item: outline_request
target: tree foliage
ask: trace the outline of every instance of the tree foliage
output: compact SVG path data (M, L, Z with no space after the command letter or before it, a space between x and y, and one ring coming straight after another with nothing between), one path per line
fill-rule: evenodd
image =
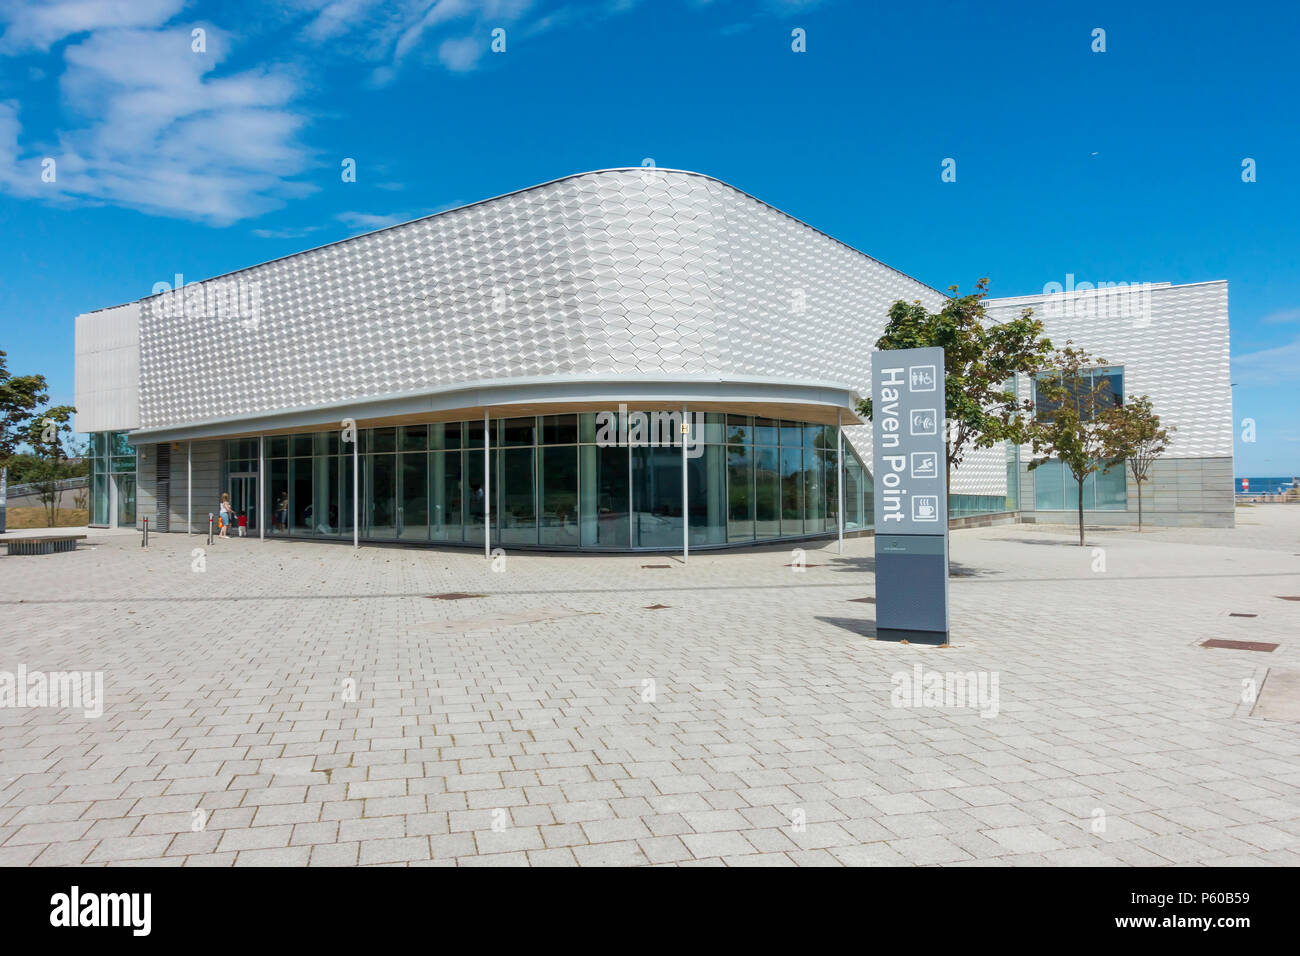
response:
M1106 453L1108 458L1125 461L1137 487L1138 505L1138 528L1142 530L1143 515L1142 484L1147 481L1150 467L1167 450L1176 426L1162 427L1160 417L1155 413L1150 399L1146 394L1127 399L1123 405L1107 410L1109 422Z
M1036 381L1039 400L1028 434L1034 457L1027 467L1032 471L1054 459L1059 459L1076 481L1078 492L1079 546L1085 545L1083 488L1088 476L1096 471L1109 471L1116 462L1108 460L1116 399L1107 379L1095 380L1090 370L1106 364L1105 360L1073 347L1067 339L1066 346L1053 351Z
M14 376L9 373L6 353L0 350L0 468L6 463L26 440L27 430L38 409L49 400L46 380L43 375Z
M949 287L952 294L939 311L931 314L920 302L896 301L889 310L887 325L875 348L883 350L942 347L945 354L945 380L947 466L950 474L971 448L987 448L1006 440L1020 445L1027 441L1033 402L1019 400L1014 385L1016 374L1033 375L1053 349L1041 322L1032 318L1032 309L1025 309L1017 319L995 324L987 317L983 300L988 296L988 278L980 278L971 294L958 295L958 286ZM872 418L872 402L869 397L859 402L858 411L867 419Z

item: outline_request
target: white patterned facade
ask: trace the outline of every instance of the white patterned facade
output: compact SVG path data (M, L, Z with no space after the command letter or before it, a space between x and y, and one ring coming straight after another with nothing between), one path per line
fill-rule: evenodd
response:
M415 395L457 384L518 379L630 377L832 383L868 393L871 355L890 304L901 298L939 307L943 294L722 182L693 172L629 169L581 174L186 286L184 297L154 296L140 300L139 426L146 431L244 419L285 410L334 409L359 400ZM1001 450L973 451L954 479L954 492L997 495L1006 493ZM870 461L870 428L851 425L845 435L864 460Z
M1122 368L1125 397L1147 395L1164 425L1176 427L1166 453L1154 463L1144 490L1144 521L1157 525L1234 525L1233 452L1233 418L1230 373L1228 286L1223 280L1178 285L1163 283L988 300L988 312L997 322L1012 319L1027 307L1044 323L1046 335L1059 347L1069 342L1098 358L1099 364ZM1026 445L1020 449L1019 507L1026 520L1034 519L1036 473L1026 470L1033 451ZM1122 513L1098 512L1096 520L1129 525L1136 521L1137 487L1127 479L1127 507ZM1018 383L1021 398L1031 398L1031 383L1023 379ZM1044 512L1036 520L1057 520L1060 513Z
M1227 281L1221 280L1181 285L1155 284L1135 293L1123 289L988 299L988 313L996 321L1006 321L1028 308L1044 323L1046 335L1059 347L1069 341L1103 360L1106 365L1124 367L1124 389L1127 396L1148 395L1163 422L1177 425L1166 458L1219 458L1233 455L1233 425L1230 377ZM1021 382L1021 395L1029 398L1028 382Z
M488 404L486 387L551 381L689 383L723 400L735 383L758 383L768 390L838 388L842 406L869 392L871 353L892 302L904 298L938 309L944 294L717 180L692 172L635 168L580 174L185 286L182 295L164 294L78 318L78 399L80 430L133 430L141 442L256 432L291 412L297 425L331 421L363 404L444 395L443 403ZM1053 338L1069 338L1125 368L1128 393L1147 392L1178 426L1177 453L1193 456L1231 455L1231 413L1227 395L1226 283L1158 289L1150 322L1143 327L1114 316L1049 315L1040 296L989 301L995 319L1035 305ZM953 493L998 496L1006 494L1006 451L1000 446L970 452L954 476ZM870 427L854 425L844 432L863 460L870 462ZM123 359L121 336L139 354L135 364Z

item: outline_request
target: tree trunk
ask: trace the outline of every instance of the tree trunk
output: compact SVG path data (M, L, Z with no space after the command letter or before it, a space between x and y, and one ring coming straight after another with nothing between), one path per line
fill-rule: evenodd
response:
M1082 496L1082 492L1084 484L1084 479L1076 479L1078 486L1078 514L1079 536L1079 547L1085 546L1084 517L1084 512Z
M1141 533L1143 529L1142 493L1142 482L1138 481L1137 483L1138 511L1139 533Z

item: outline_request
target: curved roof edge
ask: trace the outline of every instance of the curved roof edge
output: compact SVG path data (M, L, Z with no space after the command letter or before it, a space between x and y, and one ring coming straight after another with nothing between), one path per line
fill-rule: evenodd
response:
M851 411L861 397L856 388L844 383L746 376L622 374L605 372L586 375L536 376L467 381L411 392L353 398L312 406L301 406L269 412L235 414L176 424L136 428L127 433L134 443L209 437L230 433L228 426L246 424L249 432L296 427L336 418L341 411L356 419L447 411L484 406L507 408L511 405L613 401L642 402L764 402L782 404L819 404Z
M653 172L699 177L719 184L770 209L844 247L852 252L880 265L947 299L948 293L940 291L905 272L882 261L765 201L716 177L696 171L663 167L615 167L574 173L451 208L403 222L266 260L190 283L185 285L204 283L233 276L270 264L287 260L421 222L582 177L621 172ZM90 315L149 299L164 293L152 293L138 299L96 309L81 314Z

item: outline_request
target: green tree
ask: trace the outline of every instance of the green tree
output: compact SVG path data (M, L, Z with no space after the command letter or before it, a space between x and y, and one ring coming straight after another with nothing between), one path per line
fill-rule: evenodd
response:
M6 353L0 350L0 467L4 467L25 440L28 427L38 408L49 401L46 381L43 375L13 376L8 371Z
M31 450L37 462L32 479L46 512L47 527L54 527L57 522L58 505L60 498L59 482L70 476L76 468L70 464L64 443L72 437L71 417L76 411L70 406L54 406L28 421L24 435L25 443Z
M1107 457L1125 461L1137 487L1139 533L1143 526L1142 486L1148 479L1148 472L1155 460L1162 456L1170 444L1171 434L1177 430L1175 426L1162 427L1160 417L1154 413L1152 402L1147 395L1130 398L1122 405L1107 410L1106 414L1109 419Z
M987 448L1004 441L1026 443L1033 402L1018 400L1015 388L1016 374L1032 375L1041 367L1053 348L1040 321L1032 318L1032 309L1025 309L1017 319L997 324L987 317L983 301L987 296L988 278L980 278L971 294L958 295L958 286L950 287L951 296L937 313L929 313L920 302L896 301L889 310L887 325L875 348L883 350L941 347L945 352L946 450L947 481L950 486L952 472L970 448ZM869 420L872 416L872 402L869 397L859 402L858 412Z
M1054 351L1036 381L1038 402L1029 432L1030 443L1035 457L1028 466L1031 471L1055 459L1059 459L1075 479L1078 492L1079 546L1085 546L1083 487L1089 475L1098 471L1109 471L1117 462L1106 458L1113 441L1111 433L1114 419L1109 413L1114 409L1116 401L1107 379L1093 376L1090 370L1107 364L1104 359L1093 357L1083 350L1075 349L1068 340L1065 347Z

